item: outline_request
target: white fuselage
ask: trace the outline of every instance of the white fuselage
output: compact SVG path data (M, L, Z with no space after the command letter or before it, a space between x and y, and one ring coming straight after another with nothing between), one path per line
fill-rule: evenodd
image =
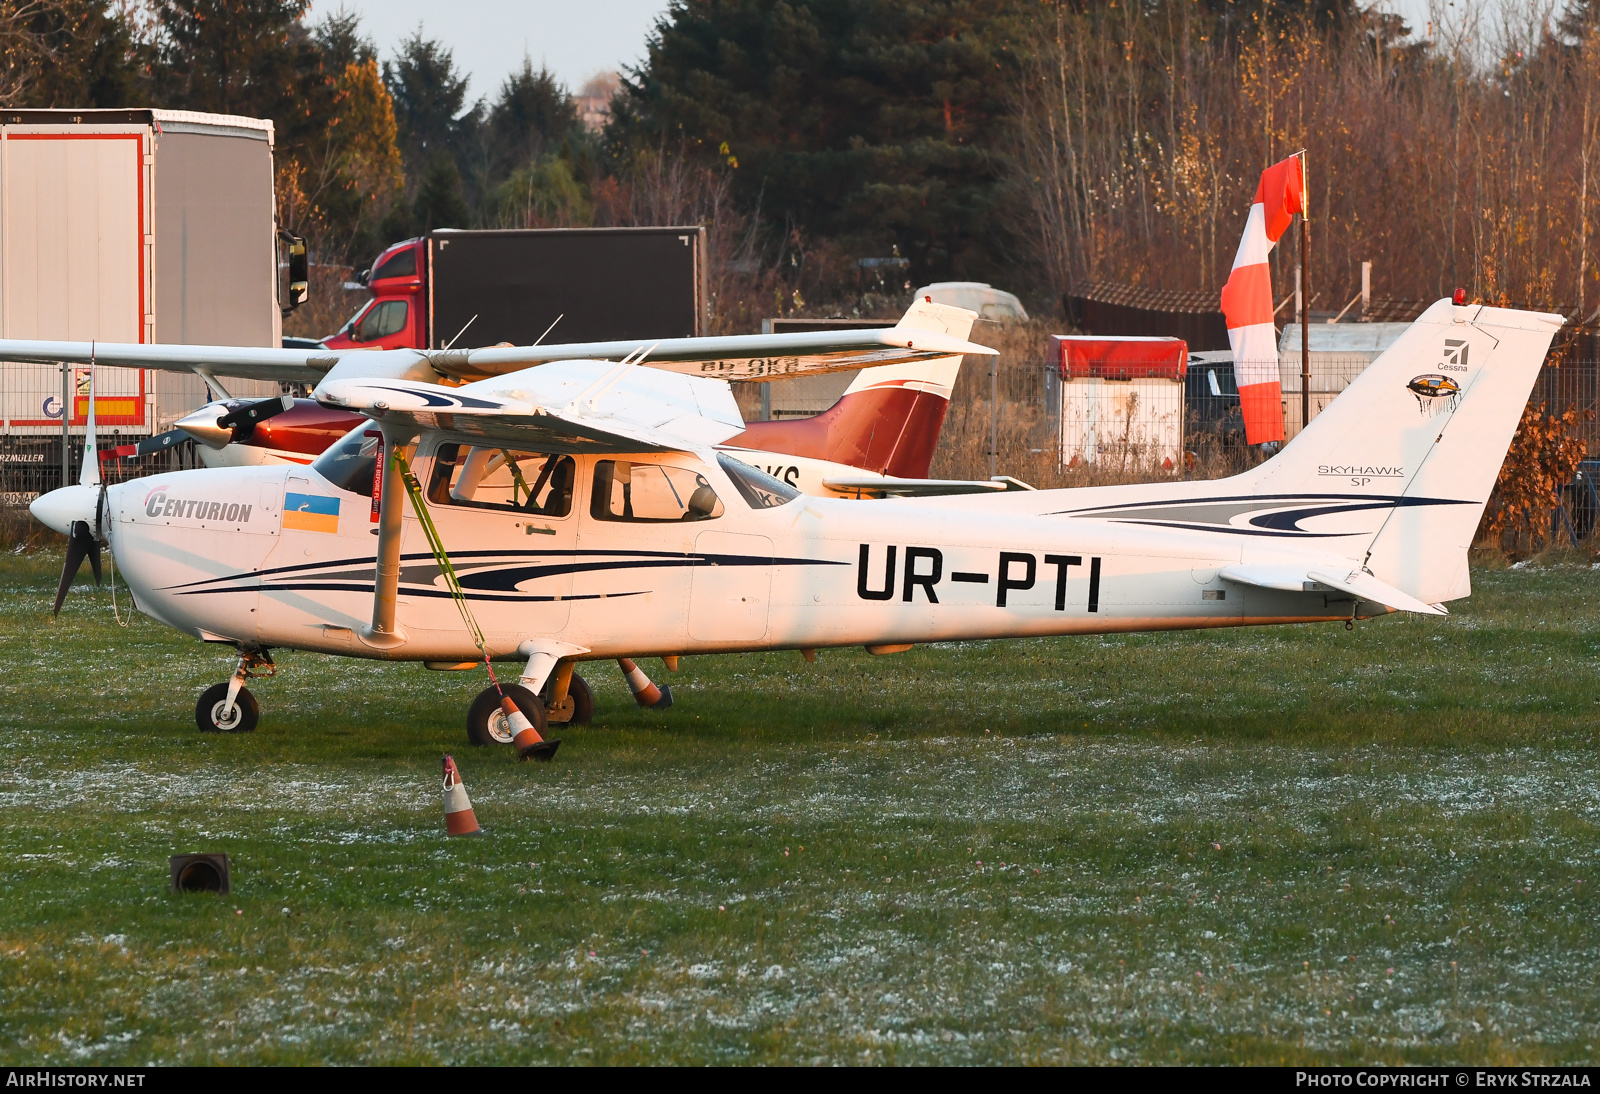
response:
M629 457L638 464L694 465L723 501L715 518L651 524L596 520L590 503L596 458L579 456L571 513L561 518L443 504L428 506L493 656L512 659L524 641L553 638L587 650L592 658L1208 627L1351 618L1355 599L1243 586L1219 579L1219 569L1238 562L1351 565L1343 540L1369 538L1383 513L1317 514L1319 534L1285 543L1223 520L1208 527L1164 527L1102 510L1199 496L1219 484L1194 483L921 500L849 501L805 496L764 510L747 505L721 468L672 453ZM193 636L251 647L290 648L402 660L466 661L478 655L409 503L405 513L395 623L404 641L379 649L360 636L373 613L376 537L369 496L339 490L312 469L280 465L180 471L109 488L109 539L140 609ZM414 465L425 483L431 462L426 442ZM1362 616L1387 609L1363 602Z

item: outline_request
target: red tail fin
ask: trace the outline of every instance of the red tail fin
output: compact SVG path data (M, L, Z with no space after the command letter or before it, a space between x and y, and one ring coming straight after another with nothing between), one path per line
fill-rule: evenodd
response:
M745 432L725 442L730 445L832 461L896 477L927 478L949 400L948 394L926 390L926 385L910 380L891 380L860 390L850 390L831 409L810 418L748 423Z
M915 363L872 367L861 370L839 401L827 411L806 419L748 423L745 432L725 443L734 446L831 461L895 477L926 478L962 359L950 357ZM977 315L965 309L934 303L930 297L913 303L896 327L912 330L936 330L965 340Z

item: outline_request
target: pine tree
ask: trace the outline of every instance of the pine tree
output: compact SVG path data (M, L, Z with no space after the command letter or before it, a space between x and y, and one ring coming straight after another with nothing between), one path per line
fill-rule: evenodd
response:
M525 56L521 71L507 77L495 102L488 112L487 128L491 152L490 181L496 183L517 169L532 163L556 146L578 127L577 112L571 96L547 69L533 70L530 59Z
M712 0L702 3L674 0L649 43L648 59L629 81L608 135L614 155L622 159L645 147L684 147L733 171L737 195L776 224L794 224L813 236L834 237L858 255L888 254L894 245L913 260L913 277L981 276L996 268L1000 246L993 211L999 174L991 152L1004 124L1015 61L1010 34L1027 9L1022 0L924 0L916 5L882 0Z
M417 178L433 170L438 154L461 155L481 121L482 103L464 111L469 78L457 73L452 52L435 40L424 39L420 29L401 43L396 61L383 63L383 78L393 99L402 156L408 178ZM456 174L459 190L459 165Z
M470 214L462 194L462 184L459 170L453 158L445 152L436 152L430 162L412 207L412 227L419 233L441 228L465 228L470 226Z
M280 148L295 150L314 136L320 137L332 107L336 74L325 70L320 51L302 22L310 0L151 0L160 37L160 59L156 92L164 106L180 103L187 109L270 118L276 123Z

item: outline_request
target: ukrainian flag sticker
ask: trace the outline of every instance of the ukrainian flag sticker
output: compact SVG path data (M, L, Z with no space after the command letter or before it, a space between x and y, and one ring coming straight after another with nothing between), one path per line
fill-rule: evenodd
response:
M338 532L339 499L335 497L286 492L283 513L283 528L333 533Z

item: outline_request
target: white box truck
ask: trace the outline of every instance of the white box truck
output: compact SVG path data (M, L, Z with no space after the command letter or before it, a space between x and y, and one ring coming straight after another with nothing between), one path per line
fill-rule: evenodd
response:
M0 337L261 346L280 345L282 321L273 162L273 124L270 120L151 109L85 110L0 110ZM82 437L87 411L87 370L0 362L0 504L26 504L30 494L59 485L64 452L72 463L72 437ZM148 370L96 369L97 425L102 445L156 434L208 399L202 378ZM276 395L278 386L257 381L222 381L239 397Z

